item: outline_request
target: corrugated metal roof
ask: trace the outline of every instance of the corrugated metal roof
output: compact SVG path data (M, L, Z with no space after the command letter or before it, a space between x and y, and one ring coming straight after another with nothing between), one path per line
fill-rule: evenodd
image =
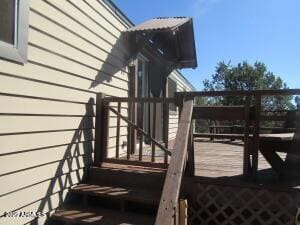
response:
M125 31L126 32L142 31L157 30L174 29L190 21L192 19L188 17L158 17L160 18L156 18L148 20L136 26L132 27Z
M197 67L197 63L194 37L193 22L192 18L188 17L162 17L148 20L144 22L125 31L127 40L130 45L134 46L135 51L138 51L137 46L141 49L148 41L155 51L159 51L168 62L178 68L193 68Z

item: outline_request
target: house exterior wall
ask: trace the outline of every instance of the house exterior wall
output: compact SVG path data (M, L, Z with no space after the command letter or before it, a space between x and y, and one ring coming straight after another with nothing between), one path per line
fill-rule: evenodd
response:
M123 30L127 29L130 25L123 20L102 0L90 0L86 1L70 0L31 0L30 5L28 40L28 62L23 65L0 59L0 185L0 216L7 212L15 211L30 212L40 211L44 213L53 212L63 201L69 188L82 180L85 170L92 162L94 145L95 105L96 93L102 92L110 96L127 97L129 84L127 62L128 58L125 46L119 38ZM28 224L35 218L16 218L0 217L0 223L8 225ZM173 72L171 76L178 83L177 87L178 91L190 90L185 82L177 72ZM115 144L116 120L112 120L110 124L110 133L109 148L113 149ZM178 114L170 116L170 137L175 137L177 126ZM120 143L127 140L126 134L127 128L122 126ZM42 217L37 220L38 224L42 224L47 217Z
M181 73L175 70L176 71L173 71L169 77L171 79L176 82L176 91L179 92L187 91L187 92L191 91L195 91L195 88L185 79ZM176 112L171 112L169 116L169 140L174 140L177 132L179 116L178 110L177 108Z
M54 210L63 200L69 187L81 181L86 166L91 163L94 140L94 114L96 93L100 92L114 96L128 96L128 69L125 64L126 51L123 45L118 39L122 31L128 27L103 1L93 0L86 1L70 0L34 0L30 2L28 57L28 63L22 65L0 59L0 161L0 215L14 210L27 212L40 211L47 213ZM6 218L0 217L0 224L13 225L29 223L33 218ZM39 219L41 225L45 218Z

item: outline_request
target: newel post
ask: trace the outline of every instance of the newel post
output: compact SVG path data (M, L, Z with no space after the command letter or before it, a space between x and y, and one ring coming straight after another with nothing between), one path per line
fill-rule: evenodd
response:
M190 127L188 140L187 153L186 175L191 176L191 177L195 176L195 160L194 143L194 135L193 137L194 131L194 127L193 118L192 116ZM193 100L193 106L194 104L194 98L192 97L188 97L184 100Z
M95 136L94 157L94 165L101 164L106 156L107 156L108 136L109 119L108 102L104 100L105 96L103 93L97 93L96 100L96 110L95 131Z
M186 174L186 175L191 177L195 176L195 166L194 145L193 128L193 124L191 121L191 127L190 127L188 143L187 154Z

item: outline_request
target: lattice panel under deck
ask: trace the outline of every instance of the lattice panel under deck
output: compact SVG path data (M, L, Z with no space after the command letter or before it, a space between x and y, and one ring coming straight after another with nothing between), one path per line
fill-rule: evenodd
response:
M205 184L200 184L198 183L193 189L192 199L189 199L189 225L217 225L222 224L227 225L294 225L297 212L297 210L300 206L300 191L292 190L288 192L280 191L273 191L266 189L258 189L243 187L236 187Z

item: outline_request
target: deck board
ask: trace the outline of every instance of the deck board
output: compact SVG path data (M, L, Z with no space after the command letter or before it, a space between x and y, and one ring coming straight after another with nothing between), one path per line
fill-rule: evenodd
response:
M242 175L243 169L243 141L211 141L207 139L198 139L195 143L195 175L198 176L208 177L212 178L228 176L235 176ZM259 170L268 169L272 168L270 166L260 153L259 155ZM280 156L284 157L285 153Z

